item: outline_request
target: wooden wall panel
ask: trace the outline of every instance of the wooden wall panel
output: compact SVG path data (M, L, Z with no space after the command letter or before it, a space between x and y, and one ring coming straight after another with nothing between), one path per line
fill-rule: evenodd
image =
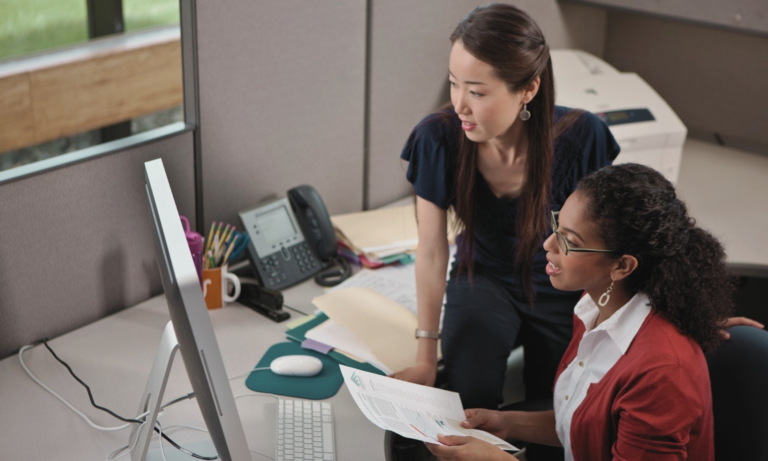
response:
M31 87L36 144L76 133L105 126L179 105L183 99L180 42L173 41L52 68L33 72L31 76Z
M32 109L29 78L29 74L25 73L5 78L0 80L0 152L8 151L28 145L34 144L34 131L32 117Z

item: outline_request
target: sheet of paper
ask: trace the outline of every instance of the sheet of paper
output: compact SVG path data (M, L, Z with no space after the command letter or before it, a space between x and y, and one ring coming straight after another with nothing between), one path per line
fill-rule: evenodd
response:
M370 347L349 330L331 319L312 329L306 333L306 337L310 339L329 346L337 350L341 350L375 366L390 375L393 371L384 365L371 351Z
M459 423L466 418L458 393L410 383L369 373L340 365L344 381L353 398L365 416L378 427L395 432L404 437L431 443L441 444L437 439L438 434L447 435L472 436L488 442L502 449L516 451L517 448L487 432L475 429L463 429Z
M375 270L363 269L356 274L339 285L328 290L330 292L352 287L367 287L379 293L396 302L416 315L417 310L415 278L415 266L412 264L403 266L390 266Z
M313 304L335 322L346 328L367 345L375 357L391 370L401 370L415 364L417 348L417 341L413 335L418 323L415 314L387 297L367 287L352 287L327 293L313 299Z

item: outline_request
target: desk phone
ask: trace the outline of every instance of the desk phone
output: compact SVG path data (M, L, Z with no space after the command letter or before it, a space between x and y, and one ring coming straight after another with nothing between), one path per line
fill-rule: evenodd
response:
M300 186L288 191L288 197L269 201L249 210L238 213L244 231L249 234L248 256L255 271L263 286L276 290L289 287L315 275L333 263L330 259L336 256L337 244L332 224L322 201L316 191L310 186Z

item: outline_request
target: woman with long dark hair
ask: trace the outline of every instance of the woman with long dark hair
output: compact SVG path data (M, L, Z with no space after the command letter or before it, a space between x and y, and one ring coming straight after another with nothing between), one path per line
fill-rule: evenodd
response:
M454 30L448 70L452 105L426 117L413 131L401 156L409 162L407 177L416 192L419 239L416 262L419 338L417 365L393 374L396 378L433 386L436 375L438 325L444 293L447 297L442 334L442 350L449 388L460 393L466 407L496 408L500 404L507 358L515 345L524 344L526 398L549 398L556 368L572 336L572 310L580 294L555 289L545 272L546 261L542 243L549 226L549 210L558 210L583 176L611 163L620 149L605 124L592 114L555 106L553 76L549 48L537 24L524 12L510 5L493 4L473 10ZM446 286L445 276L449 258L446 230L447 209L454 209L461 232L457 240L458 254Z
M610 460L671 459L714 460L713 423L710 383L704 352L713 349L724 339L720 331L733 309L731 277L726 266L724 249L715 237L697 226L676 194L673 185L652 168L633 163L607 167L583 179L575 192L552 218L552 235L544 242L548 261L547 271L554 287L564 290L583 290L587 293L575 307L573 338L559 366L554 389L554 410L539 412L501 412L482 409L466 410L465 428L478 427L502 437L564 447L566 460ZM440 459L463 460L514 459L491 445L468 437L447 437L439 440L449 446L428 445Z

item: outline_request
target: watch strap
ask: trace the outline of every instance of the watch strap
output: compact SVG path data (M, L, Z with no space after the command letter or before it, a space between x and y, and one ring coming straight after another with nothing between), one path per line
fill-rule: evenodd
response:
M440 339L441 333L439 332L435 332L426 330L416 329L415 332L415 337L416 339L421 338L426 338L438 340Z

